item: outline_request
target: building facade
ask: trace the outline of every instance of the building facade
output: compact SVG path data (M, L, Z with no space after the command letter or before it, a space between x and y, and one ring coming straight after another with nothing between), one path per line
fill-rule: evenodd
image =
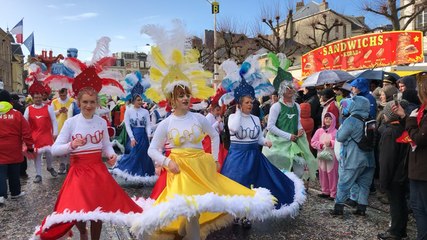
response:
M11 41L9 34L2 29L0 27L0 87L9 91L12 91L12 73L11 64L12 60Z
M142 52L117 52L119 53L114 53L113 56L116 57L116 61L115 65L112 66L108 69L118 72L123 76L136 71L140 71L143 76L148 73L149 67L149 65L147 59L147 54L146 54Z

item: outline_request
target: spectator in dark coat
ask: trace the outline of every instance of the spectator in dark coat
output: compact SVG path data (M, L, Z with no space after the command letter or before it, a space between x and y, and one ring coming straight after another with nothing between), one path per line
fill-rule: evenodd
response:
M414 76L405 76L397 81L398 87L400 92L402 92L402 93L407 90L416 90L416 80Z
M392 110L402 118L406 118L406 129L412 142L411 144L412 150L409 154L408 169L408 175L410 183L410 199L412 211L413 211L417 226L417 239L427 239L427 160L427 113L426 109L427 101L427 72L423 72L418 74L417 75L417 79L418 95L422 104L419 109L413 110L409 116L406 116L404 109L400 106L392 108L394 109Z
M381 136L379 143L380 185L380 189L386 192L390 203L391 226L387 231L378 235L378 239L398 239L406 237L406 230L408 218L408 209L405 194L408 189L408 179L406 157L409 145L404 143L398 143L396 140L401 136L404 131L404 126L400 121L400 117L391 110L394 105L394 101L388 101L384 107L383 114L384 122L379 129Z

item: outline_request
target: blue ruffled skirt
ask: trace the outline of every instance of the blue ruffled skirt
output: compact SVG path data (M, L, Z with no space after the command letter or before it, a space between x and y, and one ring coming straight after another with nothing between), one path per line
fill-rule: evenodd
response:
M290 215L293 216L298 212L299 208L304 202L306 198L304 184L296 175L290 172L284 173L274 166L262 153L257 142L250 143L240 142L232 142L230 146L228 154L221 169L221 173L231 179L247 187L252 188L262 187L270 190L273 196L277 198L276 211L274 215L281 217Z
M132 128L135 140L138 142L135 147L131 148L129 154L125 154L121 157L112 171L113 174L117 177L123 178L127 183L143 184L148 185L154 185L157 179L155 172L154 164L153 163L147 152L148 151L149 143L148 137L145 128L139 127L141 128ZM130 140L128 142L130 145Z

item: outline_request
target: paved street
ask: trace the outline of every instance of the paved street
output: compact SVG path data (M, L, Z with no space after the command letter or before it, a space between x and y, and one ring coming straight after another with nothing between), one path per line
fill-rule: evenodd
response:
M224 239L254 239L258 240L271 239L376 239L377 233L386 229L389 223L388 206L379 202L375 196L370 196L370 205L368 209L366 218L353 216L347 208L344 217L332 218L327 211L333 207L333 201L321 199L316 196L318 192L316 184L312 183L308 195L308 199L299 216L294 219L280 220L270 220L263 222L255 222L251 230L244 230L239 226L231 226L213 233L206 239L210 240ZM28 239L44 217L51 213L60 187L65 177L61 176L53 178L44 170L43 181L40 185L32 182L35 175L33 162L29 162L28 172L31 178L22 181L26 196L17 200L7 200L6 205L0 208L0 239ZM133 239L125 227L116 226L106 223L103 228L102 239ZM131 196L149 196L151 188L124 187ZM408 230L409 239L415 239L415 224L411 215ZM56 161L54 166L58 166Z

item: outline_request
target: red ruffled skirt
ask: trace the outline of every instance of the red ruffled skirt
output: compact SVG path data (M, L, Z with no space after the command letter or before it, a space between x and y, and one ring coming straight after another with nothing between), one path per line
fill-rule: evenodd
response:
M42 239L56 239L66 234L73 226L76 222L92 220L108 221L120 224L127 223L128 215L142 212L142 208L135 203L111 176L101 158L101 152L84 154L76 154L70 156L71 166L68 174L59 193L57 201L55 205L54 212L43 220L42 225L35 234Z

